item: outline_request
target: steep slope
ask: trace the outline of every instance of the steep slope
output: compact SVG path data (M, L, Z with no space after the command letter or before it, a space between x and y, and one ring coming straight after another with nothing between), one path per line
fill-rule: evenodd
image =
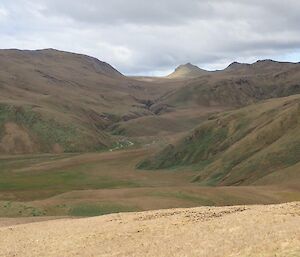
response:
M209 72L198 67L190 63L186 63L188 64L178 66L173 73L167 76L167 78L174 79L186 79L198 77L203 75L207 75Z
M178 142L176 145L171 145L155 156L139 164L139 168L148 169L157 169L178 166L194 165L194 169L199 170L199 173L194 180L207 185L249 185L272 173L297 164L300 160L300 96L296 95L285 98L280 98L266 101L262 103L252 105L238 110L225 113L210 117L208 121L204 123L187 137ZM298 174L298 179L300 179L300 174Z

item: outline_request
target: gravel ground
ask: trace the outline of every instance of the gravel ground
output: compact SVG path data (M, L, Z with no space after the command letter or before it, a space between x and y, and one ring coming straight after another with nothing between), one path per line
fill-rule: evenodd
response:
M115 214L92 218L74 219L68 219L28 222L10 222L6 220L0 220L0 257L16 256L25 257L45 256L50 257L69 257L78 256L82 257L115 256L142 256L165 257L170 256L187 257L205 256L209 257L240 256L266 257L270 256L279 257L300 256L300 202L279 205L222 207L203 207L187 209L177 209L153 211L138 213L131 213Z

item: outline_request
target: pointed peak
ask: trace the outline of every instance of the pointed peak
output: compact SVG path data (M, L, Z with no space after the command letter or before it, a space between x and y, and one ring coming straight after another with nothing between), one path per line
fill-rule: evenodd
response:
M193 78L201 76L206 74L208 71L202 69L197 66L190 63L186 63L177 67L173 73L166 77L171 78Z
M197 67L197 66L192 64L189 62L187 63L179 66L188 67Z
M190 63L186 63L186 64L179 65L176 69L176 70L179 69L185 68L190 69L196 69L201 70L199 67Z

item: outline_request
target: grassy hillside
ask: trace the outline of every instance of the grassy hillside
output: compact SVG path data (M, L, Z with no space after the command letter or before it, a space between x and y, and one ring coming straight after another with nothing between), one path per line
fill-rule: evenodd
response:
M300 96L296 95L289 97L270 100L234 111L229 112L210 117L208 121L204 123L187 137L183 139L174 145L170 145L157 155L139 164L139 168L144 169L155 169L168 168L178 166L187 166L194 165L193 169L198 170L198 174L194 180L202 184L209 185L249 185L270 174L295 165L300 161Z

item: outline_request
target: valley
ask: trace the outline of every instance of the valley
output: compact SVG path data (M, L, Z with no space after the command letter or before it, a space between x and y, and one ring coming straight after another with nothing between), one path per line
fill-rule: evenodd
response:
M300 200L300 190L299 186L292 187L285 184L277 183L270 185L257 186L205 187L191 182L198 173L192 170L176 170L142 171L135 167L144 157L154 152L157 149L153 148L124 150L106 153L68 154L58 155L51 155L11 156L1 157L0 210L0 217L23 217L74 216L95 216L117 212L140 211L170 208L204 206L217 206L247 204L266 204Z
M199 0L181 1L93 0L83 1L61 0L0 0L0 257L300 257L300 0L230 1Z
M185 207L280 203L300 200L299 172L300 154L299 122L300 90L300 63L282 63L269 60L259 61L252 64L231 63L228 68L218 71L205 71L191 64L181 65L168 77L127 77L108 64L88 56L59 51L52 49L34 51L0 50L0 217L25 217L46 218L99 216L104 214Z

